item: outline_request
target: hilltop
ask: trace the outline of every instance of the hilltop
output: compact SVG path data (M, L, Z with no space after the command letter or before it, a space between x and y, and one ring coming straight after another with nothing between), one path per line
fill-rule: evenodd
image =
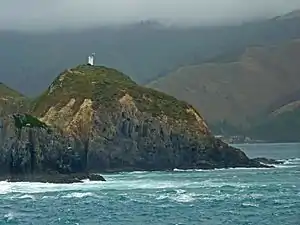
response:
M83 109L92 113L95 109L102 108L108 113L113 113L121 107L131 107L131 110L147 113L149 117L160 119L164 117L167 120L180 123L188 128L194 128L193 132L197 133L201 132L208 136L209 131L202 117L194 110L192 106L183 101L179 101L175 98L163 93L147 88L138 85L134 82L126 75L116 70L101 66L93 66L81 65L75 68L67 70L60 74L50 86L47 91L38 98L34 103L33 114L39 117L50 124L62 125L61 120L63 120L66 127L68 119L72 119L74 115ZM196 120L199 124L193 122Z
M208 123L214 124L223 121L235 126L246 126L252 123L252 119L260 115L263 116L268 114L271 107L278 107L287 103L291 100L289 96L296 96L300 89L299 78L300 65L298 61L300 54L300 39L294 40L271 46L258 46L248 47L242 51L237 51L223 54L208 61L202 64L182 67L166 76L150 83L148 86L175 96L180 99L185 100L194 105L203 115L207 119Z
M0 82L0 116L6 115L13 112L23 112L27 110L28 104L28 99L21 94L14 90L10 88L4 84Z
M282 16L278 16L273 19L277 20L289 20L297 18L300 18L300 8L299 10L295 10L286 14Z
M176 168L186 169L199 168L206 169L236 167L267 167L254 160L250 159L241 151L229 146L212 136L206 123L199 113L189 104L163 93L147 88L138 85L127 76L117 70L101 66L93 66L82 65L66 70L57 77L43 94L32 102L30 114L16 114L2 118L2 125L0 129L0 156L1 173L26 174L38 174L42 173L53 174L73 174L90 171L98 172L145 170L172 170ZM34 177L29 179L35 181L40 178ZM18 176L12 180L20 180ZM64 178L58 177L59 181Z

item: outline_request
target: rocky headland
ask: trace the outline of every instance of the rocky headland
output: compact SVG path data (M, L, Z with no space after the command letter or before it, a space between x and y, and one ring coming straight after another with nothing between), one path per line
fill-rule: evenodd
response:
M84 179L101 180L105 178L92 174L106 172L144 170L148 171L182 169L206 169L240 167L270 167L257 160L248 158L245 153L238 149L232 147L213 137L205 121L201 116L191 105L163 93L147 88L138 85L127 76L116 70L104 67L81 65L75 68L67 70L60 74L43 94L36 99L25 102L24 97L5 95L1 93L0 109L0 179L4 178L10 181L33 181L63 183L79 182ZM18 102L22 102L22 107L15 107Z

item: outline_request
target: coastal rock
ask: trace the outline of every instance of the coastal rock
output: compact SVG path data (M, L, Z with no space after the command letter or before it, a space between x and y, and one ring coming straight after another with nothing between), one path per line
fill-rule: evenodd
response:
M252 159L258 162L261 163L268 165L271 165L282 164L285 162L281 160L270 159L262 157L258 158L256 158Z
M165 94L139 86L123 74L113 69L93 66L79 66L64 72L55 80L44 94L34 101L30 114L14 114L1 117L0 138L0 165L2 174L42 174L51 171L66 175L82 173L87 171L100 172L145 170L206 169L240 167L265 167L257 161L249 159L241 150L232 147L215 138L211 134L207 125L199 113L190 105ZM91 179L102 179L92 174Z

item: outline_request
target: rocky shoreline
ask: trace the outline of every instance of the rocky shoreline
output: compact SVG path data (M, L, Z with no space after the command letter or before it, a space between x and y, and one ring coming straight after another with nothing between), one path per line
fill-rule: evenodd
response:
M261 164L267 166L274 165L283 164L284 162L283 160L279 160L264 158L265 157L260 157L258 158L257 158L252 159L261 163Z
M105 182L106 180L103 176L98 173L80 173L62 174L54 172L50 173L28 174L0 175L0 181L15 182L35 182L44 183L65 184L78 183L82 183L86 180L93 181L100 181ZM197 169L209 170L225 168L223 167L215 167L206 165L201 167L194 168L188 167L184 168L164 169L161 170L157 169L153 169L145 170L141 168L123 168L118 169L106 170L105 173L110 174L124 172L147 171L161 171L172 172L176 169L182 170ZM282 164L283 161L271 159L263 158L258 158L250 159L251 163L247 166L245 165L246 168L274 168L273 164L274 165ZM227 167L230 168L240 168L238 167Z
M30 182L49 183L64 184L79 183L83 183L85 179L86 180L95 181L106 181L104 177L98 174L92 174L77 173L73 174L34 174L16 175L0 176L0 181L15 182Z
M93 172L99 173L132 171L171 171L175 169L185 170L190 169L250 168L270 168L271 161L260 159L251 159L242 151L229 145L214 137L204 119L192 105L160 92L147 88L138 85L126 75L114 69L98 66L80 65L63 72L56 78L45 92L33 101L29 100L26 104L13 94L8 95L6 99L16 99L14 102L6 100L0 104L0 147L0 174L6 175L0 180L17 181L62 183L68 183L81 182L85 179L94 180L105 180L102 176L90 174Z

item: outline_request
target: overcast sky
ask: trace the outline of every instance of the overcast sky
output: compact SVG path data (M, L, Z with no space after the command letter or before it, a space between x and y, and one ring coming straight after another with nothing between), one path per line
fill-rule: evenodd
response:
M259 17L270 17L276 15L285 13L300 8L300 0L0 0L0 29L48 29L64 27L80 27L114 23L127 23L136 22L141 20L156 19L170 23L177 24L216 24L248 21L248 20Z

